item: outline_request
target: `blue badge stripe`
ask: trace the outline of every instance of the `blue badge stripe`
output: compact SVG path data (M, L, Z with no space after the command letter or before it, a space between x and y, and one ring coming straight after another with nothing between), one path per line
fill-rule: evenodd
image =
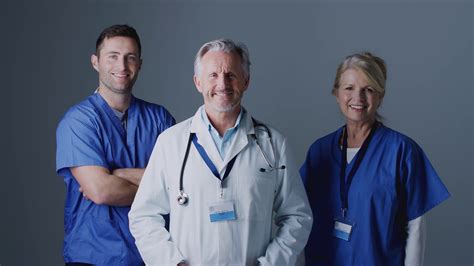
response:
M221 221L230 220L234 220L236 219L235 212L233 211L226 211L228 212L215 213L210 215L210 218L211 222Z
M335 236L337 238L347 241L349 240L349 234L345 232L337 230L334 230L333 232L333 236Z

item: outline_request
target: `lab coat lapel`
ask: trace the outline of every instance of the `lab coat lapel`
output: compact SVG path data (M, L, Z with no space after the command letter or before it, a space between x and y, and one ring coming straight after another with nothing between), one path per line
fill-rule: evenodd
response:
M225 166L238 154L248 145L248 135L253 134L254 130L250 115L243 109L243 116L241 119L240 125L237 132L232 141L232 144L224 160L223 168L220 168L219 171L221 172L225 170Z
M191 129L191 133L195 133L198 139L198 143L202 146L213 163L220 173L221 169L225 166L220 156L216 146L214 142L211 137L206 124L202 121L201 114L201 108L205 108L202 105L195 114L192 120Z

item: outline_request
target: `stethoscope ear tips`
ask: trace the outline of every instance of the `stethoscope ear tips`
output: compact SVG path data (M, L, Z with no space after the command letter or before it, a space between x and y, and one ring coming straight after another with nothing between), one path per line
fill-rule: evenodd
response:
M260 168L259 171L261 172L265 172L267 171L263 168Z

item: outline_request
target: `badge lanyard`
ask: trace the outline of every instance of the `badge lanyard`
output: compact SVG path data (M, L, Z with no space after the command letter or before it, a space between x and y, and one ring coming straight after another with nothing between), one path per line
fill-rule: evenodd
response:
M346 176L347 158L347 150L348 146L347 141L348 136L347 131L347 126L344 126L342 134L343 145L342 146L342 150L340 178L340 195L342 216L345 220L348 208L348 195L350 186L354 176L361 163L362 159L363 159L374 132L378 124L377 120L372 126L371 130L367 138L365 139L361 148L356 156L356 159L352 168L348 176L346 182L345 174Z
M227 164L226 170L222 179L219 173L219 172L215 166L212 162L205 150L198 142L198 138L197 138L196 134L192 134L192 141L197 150L204 161L208 167L217 179L219 179L220 183L220 193L219 195L222 199L223 193L222 183L227 177L232 169L238 154Z

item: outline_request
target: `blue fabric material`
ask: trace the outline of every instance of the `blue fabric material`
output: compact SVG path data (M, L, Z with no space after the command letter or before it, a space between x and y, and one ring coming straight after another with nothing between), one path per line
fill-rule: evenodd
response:
M335 219L341 216L340 180L341 151L339 141L342 132L342 128L314 142L308 151L306 160L300 170L314 216L312 231L306 249L306 265L404 265L407 221L417 218L447 199L450 195L422 150L412 139L382 125L375 132L364 159L355 175L349 191L349 208L347 214L348 219L354 224L349 242L333 237ZM347 165L346 174L354 166L354 159Z
M63 177L67 187L67 192L64 214L65 235L63 253L65 262L82 262L97 265L144 265L128 228L128 213L131 207L117 207L105 205L96 205L91 201L84 199L79 191L79 184L70 172L70 167L85 166L101 166L111 171L118 168L144 168L147 164L156 140L160 133L175 123L174 119L164 107L132 97L128 113L127 131L122 127L121 122L98 92L69 109L60 122L57 129L56 172Z
M205 112L205 108L202 108L201 117L204 122L208 127L209 132L217 148L219 153L222 160L224 160L226 156L232 142L233 137L235 136L241 120L242 113L246 111L242 108L236 121L234 127L227 129L223 137L220 137L219 132L213 127L208 118Z

